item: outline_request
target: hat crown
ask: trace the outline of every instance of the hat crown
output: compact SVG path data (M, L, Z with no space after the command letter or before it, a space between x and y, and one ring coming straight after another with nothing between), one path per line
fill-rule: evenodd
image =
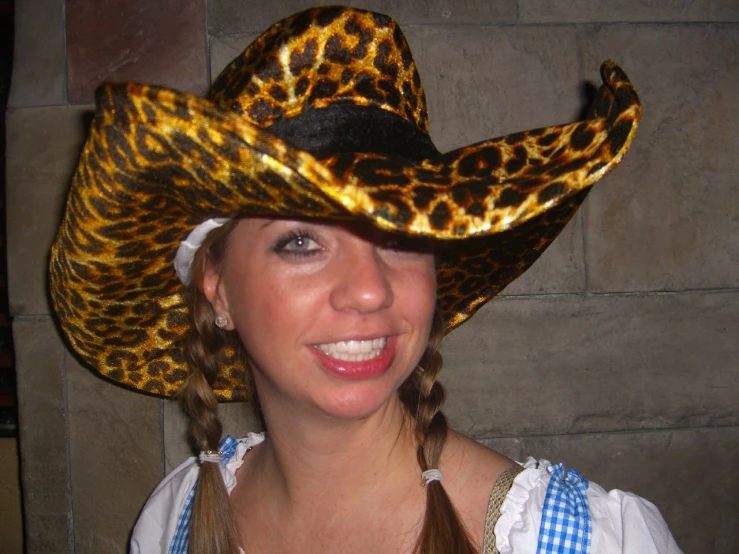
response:
M428 120L425 97L417 69L404 35L394 20L387 16L366 11L340 7L313 9L299 13L272 26L224 69L211 88L210 99L223 108L236 112L255 126L266 128L280 120L294 117L313 109L321 109L340 104L363 107L376 107L399 116L413 124L419 132L428 133Z

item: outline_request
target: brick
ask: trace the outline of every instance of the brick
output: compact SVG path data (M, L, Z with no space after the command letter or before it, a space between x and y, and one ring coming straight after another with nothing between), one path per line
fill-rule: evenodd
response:
M67 355L68 394L72 488L74 492L74 528L75 552L100 552L123 553L128 551L128 539L139 512L148 496L161 479L163 470L162 421L162 400L128 390L104 380L76 361L71 355Z
M63 346L52 321L48 318L16 318L13 323L13 331L16 361L19 431L26 553L31 554L72 553L71 530L72 500L68 467L67 429L65 417Z
M560 234L534 264L521 276L505 288L502 292L502 296L576 292L583 292L585 288L585 273L582 234L582 206Z
M739 189L734 185L739 171L739 92L739 58L736 54L739 43L739 26L636 26L596 27L582 32L583 70L588 78L596 78L592 71L597 61L612 58L620 62L635 84L644 104L644 116L632 149L609 180L612 186L596 188L589 200L585 237L588 290L593 292L686 290L731 288L739 286Z
M574 0L554 2L550 0L520 0L520 23L560 23L575 22L579 23L608 22L648 22L733 21L739 20L739 6L735 0L672 0L668 2L656 0Z
M11 315L28 315L49 314L49 308L46 298L48 251L58 227L66 194L85 135L85 113L90 109L86 107L51 107L10 110L7 119L7 187L8 277Z
M67 0L68 97L71 102L83 103L92 101L95 88L104 81L132 81L156 84L198 94L205 94L207 86L205 15L205 0L162 0L158 2L143 0L116 0L104 2L91 2L84 0Z
M406 34L421 76L428 102L431 133L438 148L443 152L481 140L516 132L576 120L582 108L581 86L577 61L577 47L575 30L567 27L528 28L507 26L488 28L462 27L422 27L409 28Z
M440 28L422 27L409 29L408 39L418 65L427 97L432 138L442 152L497 136L575 120L581 108L581 98L574 31L568 28L525 28L499 27L488 29L461 27ZM529 294L575 292L584 291L585 279L580 218L576 216L549 250L524 276L509 287L504 294Z
M8 103L9 107L43 106L64 104L66 98L65 89L64 6L64 0L21 0L14 3L14 36L12 84Z
M516 21L517 9L515 0L497 0L493 2L477 2L473 0L456 0L452 3L444 0L433 0L426 2L404 2L400 0L371 0L359 2L349 0L343 4L390 15L402 25L433 24L477 24L512 23ZM274 23L297 12L316 6L336 4L329 0L284 0L280 2L271 2L267 0L256 0L246 3L236 0L214 0L209 3L208 11L209 29L212 34L219 35L252 32L262 32Z
M732 331L739 316L739 292L727 293L611 296L562 296L519 298L498 298L483 308L474 318L450 335L441 346L446 362L439 380L448 387L449 401L445 409L457 429L474 437L508 436L737 425L739 418L736 408L739 386L735 377L739 346Z
M481 442L501 452L518 451L520 461L528 456L550 459L553 463L563 462L567 467L576 469L587 479L599 484L608 490L614 488L633 492L653 502L661 512L683 552L712 552L716 554L732 554L739 551L739 535L735 532L739 525L739 477L736 471L736 461L739 457L739 427L711 428L629 433L602 433L596 434L490 439Z
M23 532L22 509L19 474L18 443L17 438L4 436L0 440L0 467L2 472L0 476L0 496L4 499L0 506L0 518L3 522L3 527L0 531L0 539L6 551L10 554L23 554Z

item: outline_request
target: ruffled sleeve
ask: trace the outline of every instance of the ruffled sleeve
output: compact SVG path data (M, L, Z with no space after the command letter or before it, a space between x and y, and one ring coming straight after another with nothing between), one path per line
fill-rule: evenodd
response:
M195 458L191 457L170 473L159 485L148 499L133 530L130 543L130 554L175 554L186 553L191 511L195 488L200 470ZM264 440L264 434L251 433L245 438L236 440L229 436L225 437L219 447L221 454L220 469L229 495L236 484L236 471L243 463L243 458L247 451Z
M195 462L195 458L189 458L172 471L159 485L150 496L140 514L131 536L130 545L130 554L142 554L167 553L172 537L176 535L179 523L180 515L190 503L190 491L193 490L199 476L199 467Z
M550 552L608 554L682 554L657 508L649 502L635 495L617 490L607 492L601 487L584 479L575 471L567 471L561 464L553 465L545 460L537 461L530 457L523 466L524 470L516 478L501 508L501 515L495 528L496 544L500 554L536 554ZM556 550L559 539L563 541L563 550Z

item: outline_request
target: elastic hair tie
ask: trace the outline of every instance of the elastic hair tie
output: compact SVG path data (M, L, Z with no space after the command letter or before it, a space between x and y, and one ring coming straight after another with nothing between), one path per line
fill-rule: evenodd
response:
M437 469L430 469L422 472L422 486L426 487L429 483L433 481L437 481L441 482L443 480L443 476L441 472Z
M210 451L201 451L198 457L200 463L220 463L221 455L221 451L214 451L208 450Z

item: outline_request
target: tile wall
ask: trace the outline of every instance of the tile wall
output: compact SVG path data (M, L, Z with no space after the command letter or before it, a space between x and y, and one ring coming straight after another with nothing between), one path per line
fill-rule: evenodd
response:
M657 503L685 552L730 554L739 551L739 180L739 8L735 0L500 1L367 0L350 3L391 14L403 25L420 69L428 97L432 136L442 151L492 136L575 119L582 108L584 81L597 82L598 63L612 57L625 67L644 100L644 117L634 145L618 169L597 186L578 215L534 268L447 340L442 380L450 390L447 412L457 428L513 457L536 456L562 460L602 486L629 489ZM23 486L28 553L125 552L128 535L145 498L165 473L188 455L182 418L173 403L134 394L95 377L67 351L51 317L45 288L47 253L91 112L95 85L106 79L151 82L201 94L220 69L270 23L317 2L254 0L108 0L16 0L16 48L7 130L9 288L17 356ZM226 407L227 431L242 435L252 424L246 405Z

